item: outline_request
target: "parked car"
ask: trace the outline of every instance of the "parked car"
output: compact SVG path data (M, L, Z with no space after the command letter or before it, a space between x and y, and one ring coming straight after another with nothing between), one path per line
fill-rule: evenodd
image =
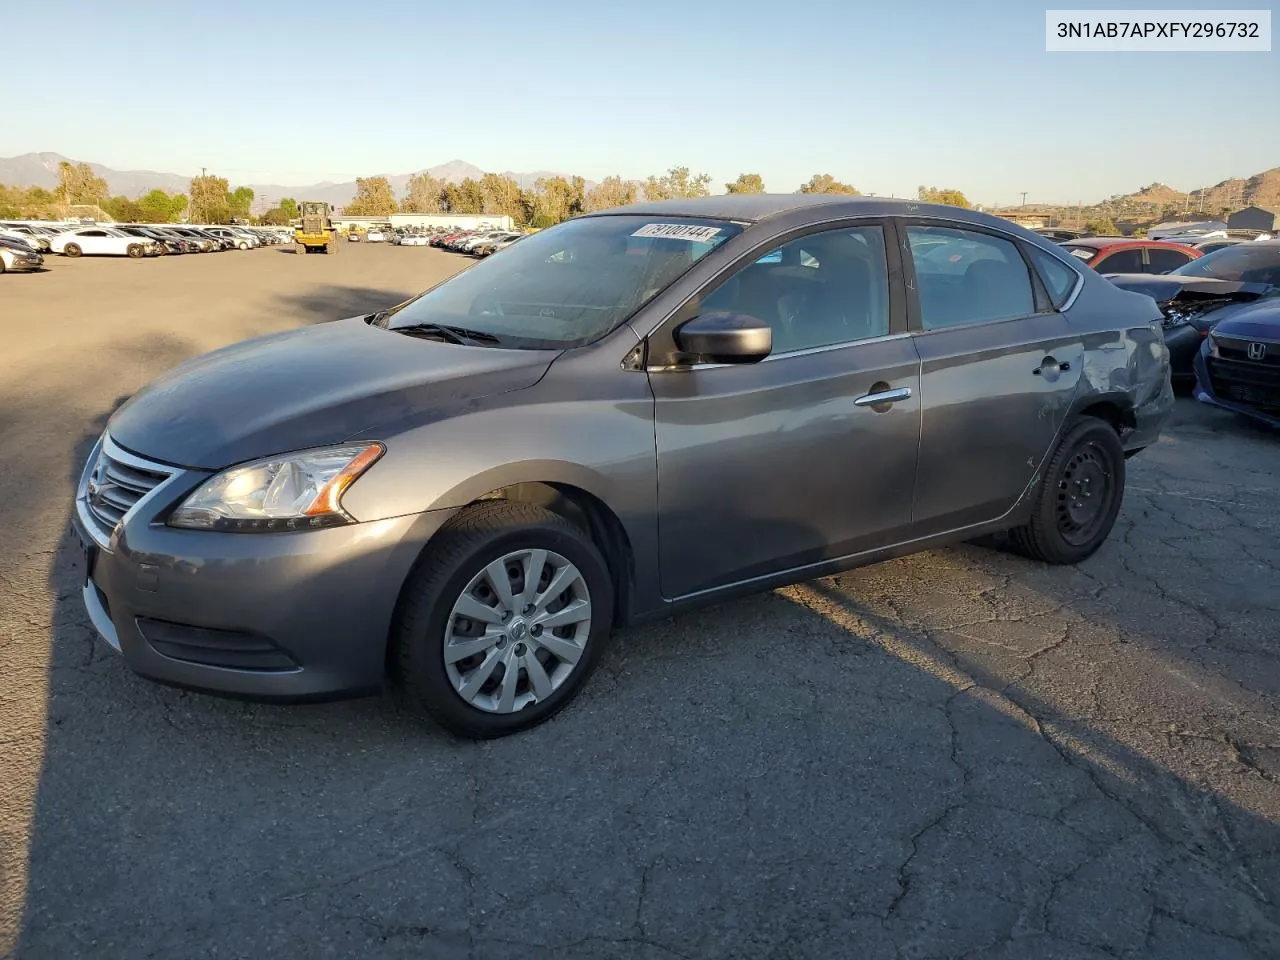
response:
M1173 403L1157 309L1149 298L1121 290L1034 234L985 213L911 202L798 194L732 195L634 205L566 220L386 311L256 338L181 364L114 411L79 481L74 510L88 565L82 595L94 627L139 674L188 687L267 698L328 696L377 688L388 669L410 704L467 737L506 735L549 718L569 701L598 663L612 627L1006 529L1023 552L1049 563L1077 563L1106 540L1123 500L1126 458L1155 442ZM987 250L958 275L912 256L935 240Z
M428 236L419 234L410 234L399 238L397 242L401 245L410 246L426 246L430 244L430 239Z
M180 239L164 234L155 228L139 225L116 224L114 228L128 234L149 239L156 241L159 251L162 255L172 253L178 254L186 252L188 248Z
M1108 277L1113 283L1131 291L1146 294L1156 301L1164 317L1165 339L1171 356L1171 374L1175 382L1190 385L1196 378L1195 360L1205 340L1216 325L1256 300L1276 297L1280 292L1280 241L1253 241L1227 247L1199 258L1165 276L1119 275Z
M1273 295L1240 306L1218 322L1209 334L1195 359L1196 379L1195 397L1202 402L1241 414L1273 427L1280 428L1280 296Z
M158 254L157 242L149 238L132 236L115 228L100 226L90 226L67 231L54 238L51 245L52 251L73 258L83 255L103 255L126 256L136 259Z
M385 242L387 238L385 233L379 229L371 229L366 232L366 242L372 243L377 242Z
M1247 241L1229 238L1222 238L1197 242L1191 245L1203 255L1213 252L1220 249Z
M1063 249L1100 273L1131 273L1160 274L1169 272L1200 256L1199 252L1185 245L1171 242L1128 238L1094 237L1074 240L1059 244Z
M51 241L50 237L38 229L25 224L0 224L0 236L6 236L26 242L28 246L40 253L51 252Z
M43 266L43 256L29 245L22 241L14 240L0 236L0 274L8 272L25 272L41 270Z

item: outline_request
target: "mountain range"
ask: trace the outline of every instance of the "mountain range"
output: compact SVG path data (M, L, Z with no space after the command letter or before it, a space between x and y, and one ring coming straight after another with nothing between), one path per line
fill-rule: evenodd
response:
M170 192L187 192L191 176L145 170L117 170L89 160L93 172L106 181L111 195L135 198L157 188ZM59 184L58 169L61 161L80 162L54 152L41 152L0 159L0 184L22 187L40 186L51 190ZM309 185L247 184L255 192L255 212L260 212L285 197L328 202L339 207L351 201L356 191L355 181L337 182L328 181ZM426 172L445 182L458 183L468 178L480 179L486 171L462 160L452 161L416 172ZM539 178L568 175L551 171L516 172L504 171L501 175L512 178L523 188L530 188ZM412 173L386 175L396 196L402 197ZM244 185L231 179L231 187Z

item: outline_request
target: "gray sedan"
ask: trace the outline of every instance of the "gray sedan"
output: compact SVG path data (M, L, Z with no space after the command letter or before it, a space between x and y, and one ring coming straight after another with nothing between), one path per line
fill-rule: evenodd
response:
M362 693L393 679L409 703L462 736L510 734L554 715L586 681L616 626L998 531L1033 559L1074 564L1097 550L1109 534L1123 498L1126 458L1155 441L1173 402L1159 312L1150 298L1120 290L1035 234L988 215L943 206L818 195L734 196L639 204L574 219L540 232L392 310L237 343L175 368L116 410L87 464L77 493L76 522L87 554L83 599L96 629L136 672L159 681L230 695L289 700Z

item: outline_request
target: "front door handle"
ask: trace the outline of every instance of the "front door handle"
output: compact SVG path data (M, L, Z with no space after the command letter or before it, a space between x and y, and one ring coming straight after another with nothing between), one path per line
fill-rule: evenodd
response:
M858 398L854 402L857 407L877 407L890 404L911 398L912 393L911 388L901 387L869 393Z

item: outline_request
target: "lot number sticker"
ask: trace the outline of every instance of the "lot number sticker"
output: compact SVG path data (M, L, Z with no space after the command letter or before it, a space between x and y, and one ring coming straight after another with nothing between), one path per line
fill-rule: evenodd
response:
M632 233L632 237L677 239L695 242L709 242L721 233L722 228L682 224L656 223L649 223Z

